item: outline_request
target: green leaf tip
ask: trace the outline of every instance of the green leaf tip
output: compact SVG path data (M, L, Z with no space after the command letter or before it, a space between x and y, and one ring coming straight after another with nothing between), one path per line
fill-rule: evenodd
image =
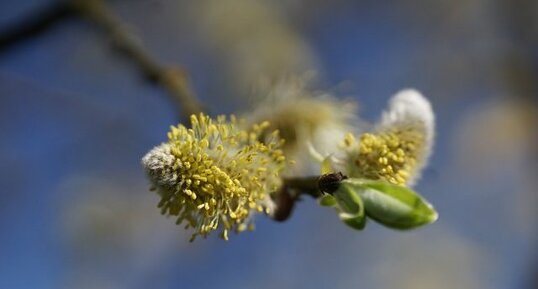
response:
M318 200L319 205L321 206L328 207L332 207L336 205L336 200L332 195L328 194L323 194Z

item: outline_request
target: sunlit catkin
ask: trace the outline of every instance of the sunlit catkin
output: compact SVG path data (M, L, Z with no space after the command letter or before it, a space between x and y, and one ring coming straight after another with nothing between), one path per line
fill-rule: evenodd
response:
M155 189L161 197L159 205L163 214L177 217L177 224L183 224L194 229L192 240L199 235L206 236L211 232L220 228L222 238L227 239L229 230L242 231L252 226L250 215L254 212L271 213L271 203L269 194L277 189L281 181L279 174L285 167L285 158L281 149L283 142L276 131L266 134L269 123L263 122L244 129L242 122L231 116L229 120L221 115L215 120L203 114L191 116L191 128L181 125L172 128L168 135L168 142L156 147L147 154L142 161Z

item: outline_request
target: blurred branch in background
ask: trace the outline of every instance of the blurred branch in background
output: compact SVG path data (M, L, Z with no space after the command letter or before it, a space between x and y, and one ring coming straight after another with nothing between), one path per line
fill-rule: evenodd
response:
M0 55L13 46L18 43L46 31L63 20L75 16L83 17L103 32L105 36L109 38L113 47L136 66L148 82L160 85L165 88L176 105L184 121L191 115L202 111L202 107L192 91L188 82L186 72L179 67L169 67L160 63L145 50L140 43L130 32L116 15L107 7L105 2L101 0L73 0L57 2L46 7L4 31L0 32Z
M71 5L66 1L58 1L60 2L55 2L41 9L30 14L24 19L6 29L2 29L0 32L0 54L4 53L17 44L27 39L38 35L48 30L54 26L75 15Z

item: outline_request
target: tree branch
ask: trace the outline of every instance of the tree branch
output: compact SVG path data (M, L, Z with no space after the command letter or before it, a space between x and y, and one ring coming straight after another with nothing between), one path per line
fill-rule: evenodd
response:
M314 198L318 198L322 196L323 192L331 194L338 189L341 181L347 178L342 173L338 172L317 176L286 178L283 179L283 184L278 192L274 196L274 200L276 207L272 217L276 221L282 222L286 220L290 217L296 203L300 198L301 195L308 195Z
M44 32L60 21L73 16L82 16L98 28L111 40L111 44L124 56L135 65L147 81L160 85L166 89L177 107L184 121L188 121L191 114L196 114L202 111L202 106L194 95L188 83L186 73L178 67L169 67L162 64L152 57L132 35L115 14L109 9L103 0L64 0L47 7L8 29L0 33L0 53L4 52L15 44Z
M38 11L32 13L20 22L0 31L0 53L4 53L17 44L25 40L36 36L48 30L61 21L76 15L70 4L65 1L58 1L47 6Z
M273 220L280 222L286 221L291 215L295 206L295 203L300 199L300 195L303 194L309 195L314 198L321 196L321 192L318 187L319 176L311 176L313 177L291 178L283 179L283 183L280 189L274 194L273 200L276 206L272 216Z
M161 64L148 53L145 50L126 28L117 17L106 5L102 0L80 0L72 2L81 15L85 16L88 20L102 30L108 37L115 48L136 65L143 75L148 81L160 84L167 89L170 95L177 105L180 112L184 120L188 120L190 115L198 113L202 111L202 107L194 95L188 83L185 72L179 68L168 67Z

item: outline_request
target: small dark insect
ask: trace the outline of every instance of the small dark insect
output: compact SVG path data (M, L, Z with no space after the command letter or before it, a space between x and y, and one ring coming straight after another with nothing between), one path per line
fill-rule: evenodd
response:
M319 190L325 193L331 194L335 192L339 187L341 181L348 178L340 172L335 173L325 174L319 177L318 184Z

